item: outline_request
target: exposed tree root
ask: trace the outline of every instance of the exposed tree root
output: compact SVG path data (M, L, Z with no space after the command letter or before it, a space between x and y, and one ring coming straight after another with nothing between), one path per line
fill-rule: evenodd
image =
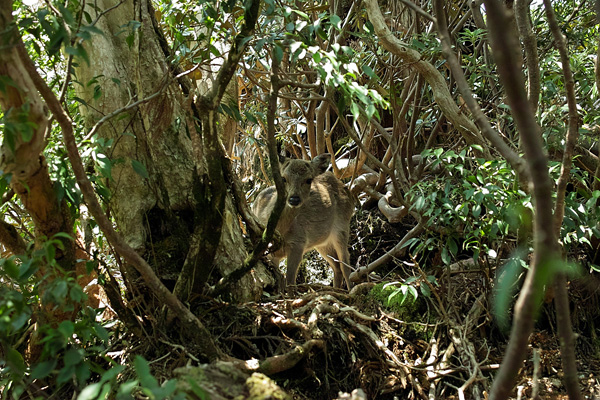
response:
M431 292L430 297L420 296L416 303L407 300L401 307L385 307L375 294L381 286L370 283L358 284L350 293L316 285L297 287L299 293L306 292L293 298L276 296L262 302L236 305L213 301L201 304L202 318L227 358L213 364L200 364L198 354L192 354L184 347L172 345L159 358L170 376L167 360L172 359L176 366L189 365L176 371L180 381L193 380L212 398L233 399L233 392L246 399L252 389L283 399L291 393L297 399L439 399L486 399L503 352L496 342L504 343L505 338L497 335L488 311L487 292L482 282L484 274L450 274L445 285L437 286L425 279L421 281ZM521 372L522 394L529 397L534 388L541 396L557 389L548 375L560 368L557 345L549 334L537 334L532 337L532 343L541 357L525 363ZM592 393L600 387L593 377L587 381L587 393ZM420 274L419 266L415 264L413 273Z

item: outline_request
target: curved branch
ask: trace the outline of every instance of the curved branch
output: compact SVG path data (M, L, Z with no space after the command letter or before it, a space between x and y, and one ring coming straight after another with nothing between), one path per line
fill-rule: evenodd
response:
M537 111L540 92L540 79L539 58L537 48L537 39L534 34L531 26L529 10L530 1L526 0L515 0L514 8L515 12L515 16L519 33L523 42L523 47L525 51L526 59L528 83L528 97L533 109L534 113Z
M376 269L380 266L390 261L393 257L397 256L400 252L404 250L405 245L408 240L417 236L425 229L423 225L420 221L416 226L411 229L400 241L395 247L385 254L365 267L360 267L357 271L353 272L350 276L351 281L356 282L360 281L370 273Z
M530 268L515 305L514 317L508 346L502 363L491 389L491 398L496 400L508 397L514 385L525 355L529 336L533 329L536 309L543 290L544 281L543 274L548 274L547 270L550 263L559 258L557 240L552 225L547 222L553 220L552 182L549 175L547 158L543 150L543 143L541 129L537 123L530 103L524 90L525 84L521 68L520 55L516 52L519 47L513 31L505 29L509 24L509 16L506 7L498 0L485 0L491 43L497 63L499 73L516 126L521 138L521 142L529 169L533 186L533 196L535 207L534 242L534 253Z
M446 117L456 128L463 136L467 143L482 145L487 156L487 145L474 123L462 113L452 97L445 80L436 68L430 63L422 59L420 53L407 47L398 39L394 36L386 24L383 16L376 0L365 0L365 4L369 18L374 27L379 40L386 49L392 53L398 56L406 63L419 72L431 87L435 101Z
M313 339L297 346L290 351L284 354L270 357L261 361L254 359L245 361L241 360L234 361L233 364L240 370L248 372L261 372L267 375L271 375L277 373L288 370L293 367L299 362L309 355L313 348L321 349L325 348L325 340Z
M85 172L75 139L72 122L53 92L39 74L36 67L28 56L20 37L18 48L20 57L29 75L62 129L65 145L76 179L89 210L108 240L122 257L138 271L148 286L162 303L169 307L185 327L186 332L191 335L194 341L209 360L214 360L222 356L221 352L215 345L209 332L194 314L177 299L163 284L156 275L150 265L132 248L126 242L120 234L116 232L97 199L95 192Z
M526 167L526 163L503 139L499 132L492 127L488 119L483 112L475 99L456 56L452 50L445 17L444 12L444 3L438 0L435 0L434 4L437 22L437 28L442 45L442 52L447 61L449 66L456 81L457 86L467 105L474 117L477 125L483 134L519 174L524 184L523 186L527 187L526 183L529 181L529 173Z

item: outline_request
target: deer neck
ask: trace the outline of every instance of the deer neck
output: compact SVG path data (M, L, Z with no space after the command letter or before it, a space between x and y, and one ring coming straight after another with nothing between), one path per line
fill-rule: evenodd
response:
M295 219L302 210L304 206L296 207L291 207L286 204L282 212L277 225L277 229L282 233L287 232L292 225Z

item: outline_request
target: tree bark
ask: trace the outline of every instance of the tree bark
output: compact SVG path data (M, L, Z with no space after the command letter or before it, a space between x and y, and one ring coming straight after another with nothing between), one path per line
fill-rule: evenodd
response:
M227 124L217 110L231 80L231 75L218 92L219 102L198 103L190 108L191 99L195 86L184 78L174 79L176 68L168 63L169 49L156 24L151 3L145 0L133 1L100 0L95 6L102 10L119 5L99 19L98 26L105 34L94 36L86 48L93 62L88 65L81 63L76 71L78 80L84 83L79 89L78 95L93 106L93 110L84 105L80 108L86 116L87 126L92 127L104 115L108 115L134 101L156 96L124 114L126 118L115 118L97 130L99 136L115 141L109 153L110 159L125 161L112 166L112 179L106 179L112 195L108 206L127 243L149 260L162 279L176 283L176 292L181 300L187 301L190 294L200 292L209 278L219 279L241 265L246 255L234 202L223 173L225 155L222 150L222 127ZM246 277L232 289L232 297L241 301L254 299L262 293L263 280ZM93 100L93 88L84 84L93 79L101 80L102 97ZM143 178L131 167L134 161L142 163L148 171L148 178ZM139 21L139 29L116 35L131 21ZM124 40L128 32L134 38L130 45ZM207 93L211 93L212 87L203 86ZM195 120L201 120L201 127L196 125ZM90 7L87 12L97 13Z
M19 35L12 16L12 1L2 0L0 4L0 44L3 48L0 52L0 76L5 76L12 80L12 84L4 86L0 93L0 106L5 114L5 125L4 136L0 153L0 170L5 174L11 174L10 185L19 196L24 206L31 216L35 226L36 244L40 244L61 231L73 236L73 226L65 202L59 202L54 191L54 184L50 178L46 161L42 153L45 146L45 136L49 123L44 107L44 102L37 92L20 59L17 50ZM57 248L56 259L62 267L68 271L74 269L74 242L61 237L65 250ZM17 243L1 242L8 247Z
M545 283L543 276L560 255L558 251L558 244L552 224L547 223L553 219L552 183L548 171L548 161L543 149L543 144L540 127L536 122L533 110L524 89L525 84L521 69L520 56L515 52L519 47L513 31L504 29L509 23L508 11L498 0L485 0L492 47L498 65L498 69L517 128L521 136L521 142L528 165L533 186L533 198L535 206L534 225L534 253L530 268L515 306L514 316L509 343L502 363L491 389L491 400L507 399L512 389L526 353L528 338L533 329L535 311L539 305Z

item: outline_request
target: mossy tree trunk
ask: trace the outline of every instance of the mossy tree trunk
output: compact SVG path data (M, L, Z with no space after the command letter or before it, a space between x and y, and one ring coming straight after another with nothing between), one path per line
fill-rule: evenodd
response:
M98 136L111 144L104 152L112 164L111 176L103 178L111 192L108 207L126 241L144 257L172 289L179 280L177 295L185 302L190 294L199 292L209 280L217 279L242 265L246 252L235 206L224 171L226 159L221 148L219 116L217 108L230 79L221 83L226 87L217 91L221 96L207 108L191 101L197 87L184 77L175 78L178 69L169 63L170 51L154 18L156 14L148 0L128 0L121 3L115 0L99 0L94 8L86 9L94 18L100 12L111 9L100 18L97 27L104 32L85 45L91 61L89 65L82 63L75 70L78 94L86 102L80 108L85 115L87 128L91 128L105 116L124 108L128 109L103 124L97 131ZM231 292L236 300L250 300L263 292L260 280L247 277ZM138 101L137 108L126 107Z

